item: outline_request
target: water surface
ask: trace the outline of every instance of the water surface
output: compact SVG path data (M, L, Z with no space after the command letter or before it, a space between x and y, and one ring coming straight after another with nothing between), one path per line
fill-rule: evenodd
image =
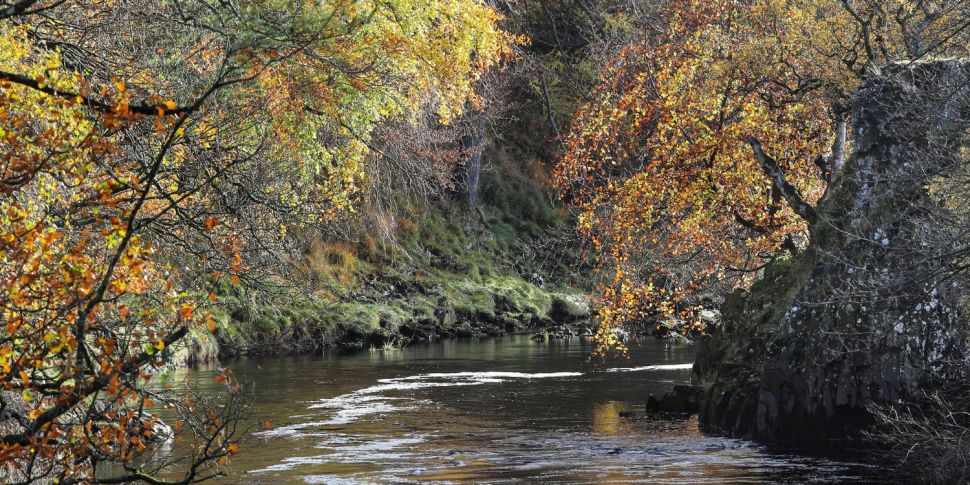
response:
M876 470L859 464L776 453L745 441L705 436L698 431L696 420L632 422L619 414L626 410L640 411L648 394L661 395L678 383L688 383L693 353L689 347L670 347L652 339L632 344L629 358L596 365L587 362L592 344L577 339L537 344L524 335L484 339L452 340L394 350L373 350L350 354L328 353L318 356L235 360L226 364L255 388L256 422L272 421L272 430L258 432L232 461L233 476L223 483L417 483L426 481L508 483L821 483L871 482ZM213 370L190 371L194 382L205 387Z

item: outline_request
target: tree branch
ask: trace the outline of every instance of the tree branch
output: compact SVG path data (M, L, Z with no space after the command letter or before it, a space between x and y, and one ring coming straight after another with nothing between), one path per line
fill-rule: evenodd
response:
M27 446L31 445L33 436L44 427L55 420L92 394L102 389L108 385L112 377L116 375L129 375L135 373L145 364L155 358L153 353L142 351L131 359L123 364L119 372L102 374L88 383L78 384L76 392L64 398L56 405L39 416L21 433L14 435L8 435L0 437L0 442L4 445L16 445ZM161 339L166 348L187 334L188 326L183 326Z
M735 209L733 213L735 220L738 224L747 229L762 235L767 234L767 229L758 225L753 222L746 219L739 211Z
M743 140L750 144L755 156L761 165L763 170L769 177L794 212L807 221L810 225L814 225L817 220L817 214L814 208L803 199L795 187L790 184L775 160L764 152L760 141L753 137L747 137Z
M0 8L0 19L4 19L19 15L21 15L30 8L34 4L39 0L22 0L12 4L6 5Z
M97 111L108 112L113 110L115 106L81 94L72 92L59 90L24 75L0 71L0 81L6 81L24 86L53 96L71 100L80 99L81 103ZM129 105L129 111L144 115L166 115L187 113L195 109L195 105L184 106L170 109L161 104L150 104L142 103Z

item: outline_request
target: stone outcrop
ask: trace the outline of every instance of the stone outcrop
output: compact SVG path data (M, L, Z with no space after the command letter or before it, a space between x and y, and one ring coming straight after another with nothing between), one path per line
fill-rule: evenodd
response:
M970 103L970 61L940 60L888 67L860 88L852 108L854 154L833 178L828 191L816 208L819 221L812 226L809 247L792 259L775 261L766 270L763 278L749 290L732 293L722 307L722 328L701 340L693 378L707 388L700 412L700 422L710 430L781 444L820 445L851 441L871 422L868 406L906 400L952 371L951 365L964 357L965 338L957 309L962 297L932 260L920 260L920 250L941 222L932 217L935 200L927 184L965 154L953 153L949 142L958 133L966 133Z

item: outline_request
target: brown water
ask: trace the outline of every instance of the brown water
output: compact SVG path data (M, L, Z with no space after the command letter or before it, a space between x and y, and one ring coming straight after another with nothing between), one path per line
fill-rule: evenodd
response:
M227 363L239 376L255 385L256 422L273 421L274 429L258 433L242 446L242 453L233 460L233 476L222 483L415 483L424 481L494 483L818 483L872 482L879 471L859 464L768 452L751 442L706 436L698 431L696 421L632 422L618 415L625 410L641 410L647 394L661 395L675 384L688 382L693 353L689 347L670 347L651 339L632 345L629 359L596 366L587 363L591 344L577 340L536 344L523 335L498 338L447 341L395 350L375 350L343 355L331 352L321 356L237 360ZM190 371L194 382L207 386L212 370Z

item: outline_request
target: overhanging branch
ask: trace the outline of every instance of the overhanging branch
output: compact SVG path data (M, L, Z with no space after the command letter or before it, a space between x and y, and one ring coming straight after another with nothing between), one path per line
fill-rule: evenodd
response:
M79 93L60 90L24 75L0 71L0 81L6 81L24 86L52 96L73 100L78 99L80 103L101 112L108 112L113 110L114 106L110 104ZM155 104L141 103L129 105L129 111L144 115L177 115L189 112L193 109L193 105L177 107L171 109L162 104Z
M815 224L817 220L817 214L814 207L809 204L803 199L794 186L789 183L781 169L773 158L765 153L760 142L755 137L746 137L744 140L751 145L754 155L761 165L763 170L769 177L774 185L780 192L782 196L793 210L797 214L804 219L811 225Z

